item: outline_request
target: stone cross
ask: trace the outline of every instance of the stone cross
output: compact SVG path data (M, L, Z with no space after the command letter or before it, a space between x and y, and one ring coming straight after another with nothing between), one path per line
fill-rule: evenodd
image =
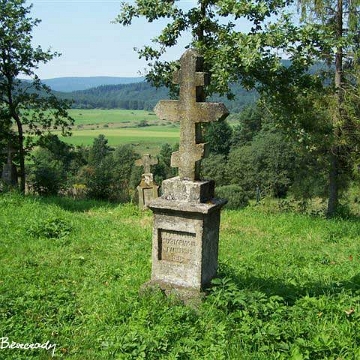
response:
M3 150L2 152L3 154L7 154L7 163L8 165L12 165L13 155L13 154L17 152L16 151L11 145L8 145L8 148Z
M151 173L151 165L155 165L159 163L158 162L157 158L152 158L150 154L144 154L141 159L136 160L135 164L138 166L143 166L144 168L144 174L147 174Z
M188 49L182 56L180 60L180 70L174 73L174 83L180 85L180 91L179 100L161 100L156 106L154 110L159 118L171 121L180 121L180 142L179 151L172 154L171 161L171 167L179 167L179 177L183 180L199 180L200 176L200 161L204 157L205 145L202 141L201 128L201 123L211 122L225 119L229 113L224 104L220 103L204 103L203 86L207 84L208 77L202 70L203 58L193 49Z
M13 154L17 152L16 151L9 143L7 150L3 150L2 152L3 154L7 154L7 162L3 167L1 175L1 178L6 184L16 186L18 181L17 172L16 166L13 163Z

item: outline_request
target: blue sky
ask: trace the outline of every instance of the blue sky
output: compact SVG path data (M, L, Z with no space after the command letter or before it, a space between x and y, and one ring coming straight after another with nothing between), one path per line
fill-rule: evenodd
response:
M120 76L127 77L140 76L138 71L143 71L146 66L146 61L138 59L138 54L132 49L150 43L150 39L158 34L166 22L149 24L144 19L137 19L129 28L118 24L111 24L120 11L121 0L28 0L26 4L33 4L31 16L43 20L33 31L33 45L40 45L44 49L50 48L54 51L60 52L62 56L54 59L47 64L40 66L36 73L43 79L70 76ZM187 40L185 36L175 49L168 53L168 59L175 59L180 58ZM195 5L195 0L182 0L178 2L185 8Z

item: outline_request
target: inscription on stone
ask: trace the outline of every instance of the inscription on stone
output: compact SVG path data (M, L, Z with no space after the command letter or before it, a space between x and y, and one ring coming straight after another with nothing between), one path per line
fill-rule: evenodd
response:
M161 229L159 231L159 260L163 260L172 262L188 264L195 255L195 249L196 243L195 239L196 235L195 233L190 233L178 231L165 230Z

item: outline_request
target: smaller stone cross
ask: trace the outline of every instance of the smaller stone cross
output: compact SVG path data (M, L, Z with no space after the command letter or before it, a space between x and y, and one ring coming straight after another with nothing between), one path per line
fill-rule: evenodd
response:
M7 154L7 163L8 165L12 165L13 155L14 153L15 155L16 151L11 145L8 145L7 149L5 149L1 152L4 154Z
M136 160L135 164L137 165L135 166L143 166L144 168L144 174L150 174L151 172L151 165L155 165L159 163L158 162L157 158L153 158L150 154L144 154L141 159Z
M13 154L17 151L9 144L7 149L2 151L3 154L7 154L7 162L3 167L1 177L2 181L10 185L16 186L17 184L18 179L16 166L13 163Z
M202 72L203 58L193 49L188 49L182 56L180 60L180 70L174 73L174 83L180 84L180 89L179 100L161 100L154 109L157 116L162 119L166 119L172 121L180 121L180 138L179 151L172 154L171 161L171 167L179 167L179 176L181 180L199 180L200 176L200 161L204 157L205 149L205 145L202 141L201 127L201 123L207 122L211 122L225 119L229 113L224 104L220 103L210 103L204 102L204 97L203 86L207 84L208 78L204 72Z

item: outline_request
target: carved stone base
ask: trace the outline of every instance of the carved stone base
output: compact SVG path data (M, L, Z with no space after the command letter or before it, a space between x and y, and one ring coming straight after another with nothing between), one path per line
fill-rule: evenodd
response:
M162 288L175 288L200 291L205 288L216 275L218 264L218 250L220 215L220 211L226 200L210 199L205 203L170 200L165 197L170 195L165 191L163 197L153 200L149 206L154 215L152 258L152 271L151 282L156 283ZM201 189L214 186L209 182L193 182L193 188L188 184L183 185L196 190L200 195ZM170 179L177 183L178 178ZM173 196L177 196L175 191Z

